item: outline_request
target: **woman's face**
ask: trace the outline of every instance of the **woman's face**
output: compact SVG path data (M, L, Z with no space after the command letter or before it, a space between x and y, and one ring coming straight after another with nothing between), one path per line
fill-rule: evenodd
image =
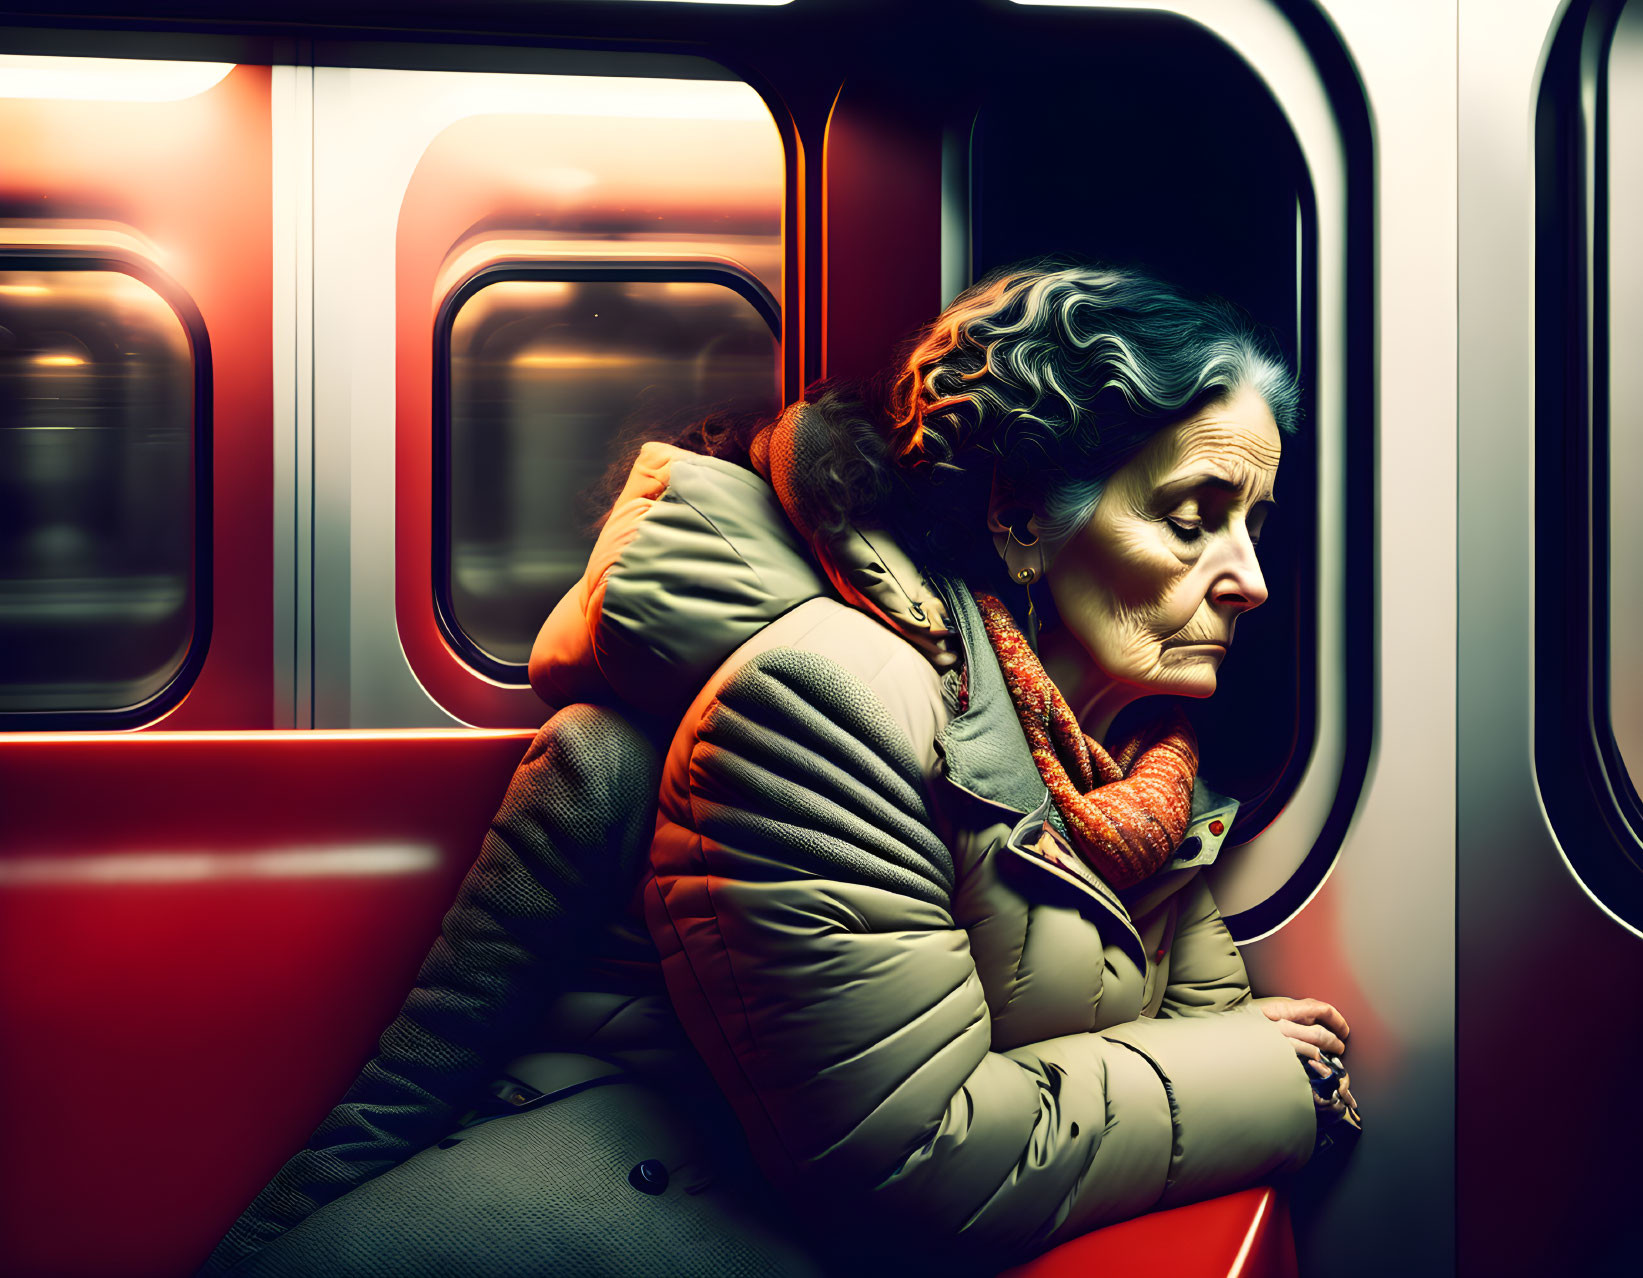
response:
M1045 577L1064 625L1109 679L1152 693L1205 697L1215 691L1217 670L1230 645L1237 616L1267 599L1267 591L1254 549L1272 500L1281 439L1269 407L1257 392L1246 388L1159 433L1108 482L1088 523L1056 552Z

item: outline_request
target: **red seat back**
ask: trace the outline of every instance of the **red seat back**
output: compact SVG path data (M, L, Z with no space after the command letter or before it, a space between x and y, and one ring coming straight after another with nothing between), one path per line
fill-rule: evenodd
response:
M530 733L183 733L0 741L0 1024L4 1038L0 1210L7 1274L170 1276L192 1272L243 1208L339 1098L396 1011L487 828Z

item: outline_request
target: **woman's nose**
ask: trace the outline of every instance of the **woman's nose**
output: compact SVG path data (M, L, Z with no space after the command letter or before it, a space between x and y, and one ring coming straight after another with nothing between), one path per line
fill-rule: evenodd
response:
M1255 547L1246 530L1240 527L1236 530L1229 549L1230 559L1223 566L1211 591L1213 602L1230 605L1240 611L1247 611L1265 602L1269 594L1255 551Z

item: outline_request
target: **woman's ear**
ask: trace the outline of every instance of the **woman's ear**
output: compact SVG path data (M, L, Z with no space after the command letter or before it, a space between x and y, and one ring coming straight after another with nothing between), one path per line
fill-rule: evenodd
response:
M987 517L987 526L999 555L1003 555L1008 539L1009 526L1004 522L1004 516L1008 512L997 506L990 506Z
M995 474L995 481L988 508L987 525L995 546L1012 580L1024 585L1031 585L1044 575L1047 565L1037 517L1019 498L1012 499L1007 493L1001 493Z
M988 505L987 526L1000 556L1005 558L1012 539L1019 545L1031 546L1039 536L1038 518L1029 505L1003 487L995 470Z

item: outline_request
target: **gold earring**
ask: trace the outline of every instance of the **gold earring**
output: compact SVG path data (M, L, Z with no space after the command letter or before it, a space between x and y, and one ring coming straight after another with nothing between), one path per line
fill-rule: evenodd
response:
M1013 571L1012 576L1017 583L1026 586L1032 585L1040 575L1041 569L1030 566L1024 566ZM1016 534L1014 527L1006 527L1008 542L1025 550L1038 546L1039 538L1035 535L1031 541L1023 541ZM1042 562L1042 553L1040 553L1040 565Z

